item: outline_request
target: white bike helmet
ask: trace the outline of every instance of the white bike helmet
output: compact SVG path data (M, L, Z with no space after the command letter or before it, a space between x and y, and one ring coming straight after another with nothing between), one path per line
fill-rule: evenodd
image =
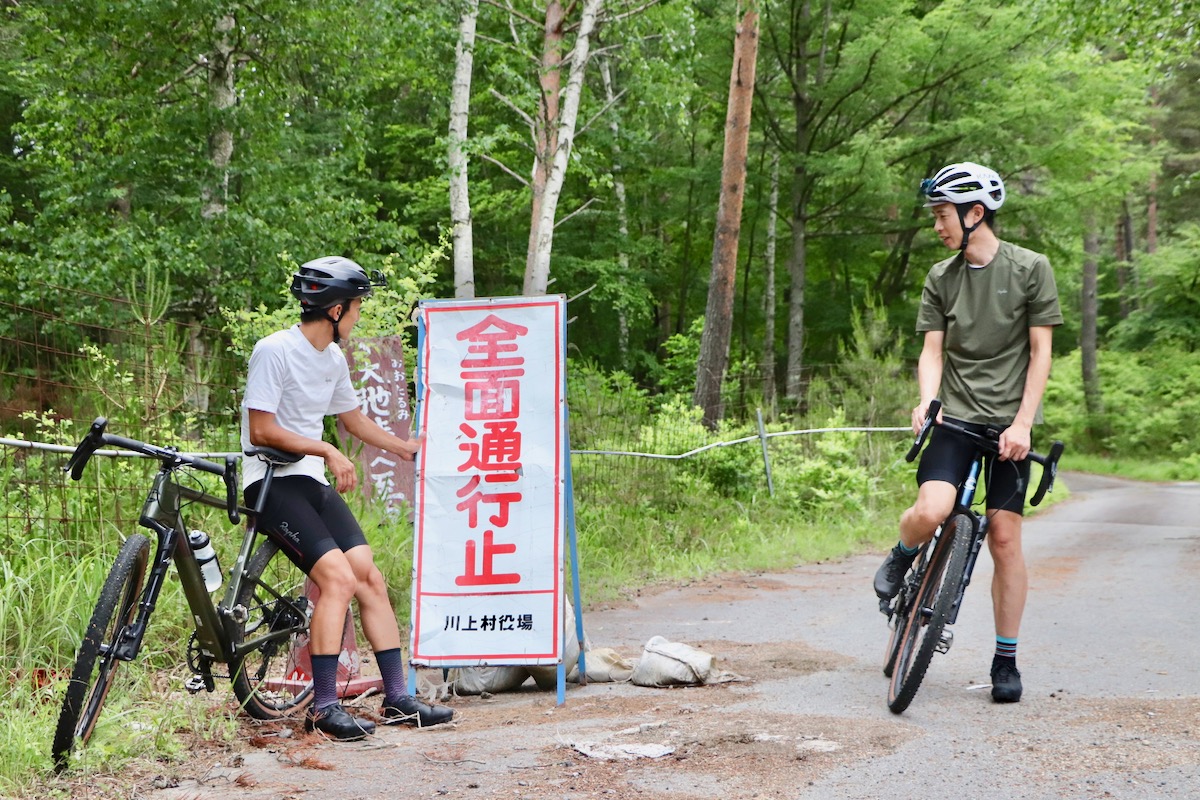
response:
M963 162L949 165L941 169L933 178L922 181L920 191L927 207L945 203L968 206L981 202L988 210L995 211L1002 206L1005 199L1005 190L1002 180L994 170L972 162Z

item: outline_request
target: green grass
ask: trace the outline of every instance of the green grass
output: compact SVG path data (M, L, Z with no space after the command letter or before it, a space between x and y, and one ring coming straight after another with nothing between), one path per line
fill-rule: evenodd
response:
M1117 476L1131 479L1158 482L1200 479L1200 470L1193 459L1177 460L1158 460L1154 461L1135 459L1113 458L1088 454L1072 454L1064 457L1061 469L1098 474Z

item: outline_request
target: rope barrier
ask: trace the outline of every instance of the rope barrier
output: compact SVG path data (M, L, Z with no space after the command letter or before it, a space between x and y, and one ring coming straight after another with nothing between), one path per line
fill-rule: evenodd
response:
M836 428L826 427L757 434L733 440L712 443L678 454L663 454L616 450L571 450L571 455L613 455L668 460L682 460L712 449L721 448L753 441L779 437L814 434L854 432L877 433L911 432L910 427L850 427ZM74 453L75 447L17 439L0 438L0 446L67 454ZM182 452L183 455L211 459L223 459L227 457L242 458L243 454L232 452ZM97 449L95 455L147 458L143 454L122 450Z
M67 454L73 453L77 447L51 444L18 439L0 438L0 446ZM181 454L199 458L212 459L223 459L228 456L239 458L243 457L241 453L218 452L182 452ZM93 454L114 457L124 457L147 458L144 454L123 450L98 449Z

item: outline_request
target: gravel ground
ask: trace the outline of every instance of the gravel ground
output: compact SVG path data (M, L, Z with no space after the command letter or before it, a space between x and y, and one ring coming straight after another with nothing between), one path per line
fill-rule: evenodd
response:
M365 743L331 743L304 734L298 726L246 726L238 748L163 767L163 774L132 776L129 796L167 800L336 798L644 798L648 800L787 798L794 800L948 798L1077 798L1178 799L1200 797L1200 645L1191 611L1200 599L1200 486L1142 484L1068 474L1073 499L1031 519L1025 530L1032 585L1019 655L1027 692L1019 705L993 705L987 685L992 643L989 558L981 558L949 654L937 656L914 703L901 717L888 712L881 664L887 629L869 589L880 553L766 575L726 577L648 594L624 607L590 611L583 617L591 642L634 658L653 634L705 649L741 680L704 687L652 689L611 682L569 687L565 705L556 708L553 693L530 688L489 697L451 698L458 717L452 725L426 730L385 728ZM596 753L634 745L665 755L604 761ZM73 796L88 797L89 786L79 785Z

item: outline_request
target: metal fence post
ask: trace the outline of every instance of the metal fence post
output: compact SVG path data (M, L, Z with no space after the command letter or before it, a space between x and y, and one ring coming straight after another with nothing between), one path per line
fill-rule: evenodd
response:
M768 487L770 496L774 498L773 480L769 458L766 433L763 420L762 410L758 407L757 412L757 423Z

